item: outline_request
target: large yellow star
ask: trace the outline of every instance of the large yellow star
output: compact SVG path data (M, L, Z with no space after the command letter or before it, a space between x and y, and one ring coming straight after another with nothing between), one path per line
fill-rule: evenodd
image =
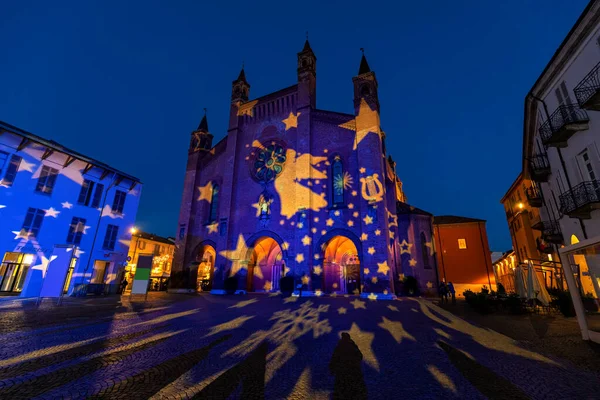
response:
M196 201L200 201L205 200L209 202L211 202L213 189L212 182L208 182L205 186L199 186L198 188L199 192L199 196Z
M401 322L395 322L388 319L382 316L383 322L377 325L381 328L388 331L398 343L402 343L401 342L403 338L415 341L417 340L413 336L409 334L404 330Z
M411 252L412 244L408 243L405 239L400 243L399 248L400 246L400 254L410 254Z
M397 215L392 214L389 210L387 211L388 219L389 227L395 226L398 227L398 224L397 219L398 219ZM389 222L390 218L391 220L391 222Z
M373 218L371 216L367 215L363 218L363 220L365 223L365 225L368 225L373 223Z
M291 111L289 115L286 119L282 120L282 121L285 125L285 129L286 131L290 129L291 128L297 128L298 121L298 117L302 114L298 112L295 116Z
M246 243L242 234L241 233L238 237L236 248L232 250L228 250L220 251L219 254L224 257L231 261L238 260L244 255L247 250Z
M301 239L304 246L309 246L311 244L312 238L307 235L306 235Z
M385 259L383 263L377 263L378 267L378 271L376 272L386 275L389 271L390 268L387 263L387 259L386 261Z

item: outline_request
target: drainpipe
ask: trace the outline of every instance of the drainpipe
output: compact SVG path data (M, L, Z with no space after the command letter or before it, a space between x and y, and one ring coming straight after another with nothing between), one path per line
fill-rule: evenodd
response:
M483 236L481 226L481 222L478 223L478 224L482 248L484 255L486 270L490 290L492 290L490 275L488 266L488 262L491 262L491 259L487 261L487 257L485 257L485 243L483 239Z
M569 191L574 202L576 205L576 199L575 201L572 185L569 177L561 150L558 146L556 149L558 153L562 168L564 174L569 187ZM536 96L529 92L529 96L535 100L542 103L546 117L550 126L550 129L553 130L552 124L550 116L546 102L542 99ZM585 240L588 238L586 230L582 220L579 218L576 219L580 222L579 223Z

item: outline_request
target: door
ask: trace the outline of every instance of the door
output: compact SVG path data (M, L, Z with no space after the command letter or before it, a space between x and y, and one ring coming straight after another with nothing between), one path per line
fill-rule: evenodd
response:
M347 264L345 268L346 270L346 292L350 294L360 294L360 265L353 263L351 264Z
M4 292L8 292L13 291L13 287L16 280L17 275L19 271L20 264L11 263L3 264L4 276L0 285L0 291Z
M578 155L577 160L581 175L582 175L583 181L591 181L595 193L589 193L592 197L595 196L595 198L591 198L587 200L596 201L600 200L600 186L598 182L598 175L592 162L591 158L591 154L588 148Z

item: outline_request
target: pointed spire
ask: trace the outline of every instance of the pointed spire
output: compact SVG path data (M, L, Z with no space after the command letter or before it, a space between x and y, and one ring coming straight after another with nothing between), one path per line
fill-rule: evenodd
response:
M312 52L312 49L310 45L308 35L308 31L306 31L306 38L302 52L304 52L308 51Z
M236 81L241 81L247 83L244 69L244 65L242 65L242 68Z
M206 111L208 109L204 108L204 115L199 125L197 130L200 131L209 132L208 127Z
M359 49L362 51L362 56L358 74L359 75L366 73L371 72L371 70L364 54L364 48Z

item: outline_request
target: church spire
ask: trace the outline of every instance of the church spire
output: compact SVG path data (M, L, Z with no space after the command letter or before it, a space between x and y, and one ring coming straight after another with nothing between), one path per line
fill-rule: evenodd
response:
M312 49L308 40L308 32L302 51L297 54L298 60L298 66L297 70L298 78L298 109L306 107L316 108L316 61L317 59Z
M233 103L242 102L242 103L248 101L249 96L250 84L247 82L244 67L242 64L242 68L236 80L232 82L232 95L231 99Z
M244 66L242 66L242 68L240 72L236 81L238 82L242 82L247 83L244 68Z
M207 121L206 108L204 108L204 115L197 129L197 131L209 132L208 124Z
M362 51L362 56L359 69L358 75L361 75L366 73L371 72L371 70L364 54L364 48L359 49Z

